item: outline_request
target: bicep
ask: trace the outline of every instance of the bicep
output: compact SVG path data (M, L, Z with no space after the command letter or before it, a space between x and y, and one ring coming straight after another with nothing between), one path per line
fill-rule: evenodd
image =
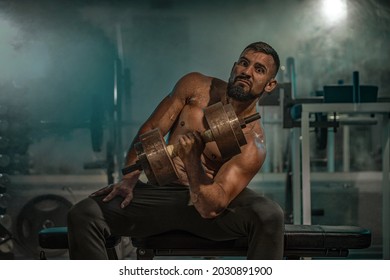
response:
M227 204L229 204L250 182L260 169L265 159L265 151L261 149L256 148L255 153L252 147L245 147L242 153L235 156L223 165L219 171L213 181L222 187L226 195Z
M186 103L194 94L195 85L198 85L203 82L202 76L196 73L190 73L181 78L177 83L171 93L164 98L159 104L141 128L140 130L140 134L155 128L159 128L163 135L167 133L173 125Z
M168 95L161 101L144 124L140 127L140 134L153 129L159 128L163 135L165 135L173 125L185 104L185 100L180 99L182 98L171 96L173 95Z

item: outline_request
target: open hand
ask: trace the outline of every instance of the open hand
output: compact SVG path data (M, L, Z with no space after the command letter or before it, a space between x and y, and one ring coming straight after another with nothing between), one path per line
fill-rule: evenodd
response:
M117 183L111 184L91 194L92 197L101 196L106 195L103 199L104 202L107 202L111 200L117 196L120 196L124 198L124 199L121 204L121 208L125 208L131 201L133 197L133 190L136 183L138 179L138 177L134 178L122 178L122 180Z

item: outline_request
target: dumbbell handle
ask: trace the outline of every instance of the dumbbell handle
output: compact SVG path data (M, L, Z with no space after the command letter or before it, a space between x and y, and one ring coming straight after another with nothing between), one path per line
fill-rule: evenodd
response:
M137 170L141 171L142 170L142 166L139 160L137 160L135 164L126 167L122 169L122 174L125 175L132 172ZM241 123L241 128L245 128L247 124L259 119L260 119L260 115L258 112L247 117L245 117ZM214 137L210 129L206 130L201 134L202 140L206 143L214 141ZM176 151L177 144L175 145L171 144L166 146L167 152L169 156L173 157L177 156Z
M258 113L256 113L251 115L247 117L246 116L243 120L243 123L241 124L241 128L245 128L246 126L246 124L250 123L256 120L260 119L260 114Z

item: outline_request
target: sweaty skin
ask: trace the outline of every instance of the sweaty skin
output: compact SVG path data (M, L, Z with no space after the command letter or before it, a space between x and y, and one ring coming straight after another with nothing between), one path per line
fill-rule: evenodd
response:
M241 147L241 153L227 160L222 159L215 142L204 144L200 137L200 133L208 128L204 118L203 109L218 102L231 103L238 117L243 118L256 113L256 104L261 96L272 91L276 85L274 77L276 70L272 56L251 50L247 50L242 53L238 61L234 64L229 80L233 85L242 87L245 93L254 96L250 100L242 101L227 96L227 82L197 73L191 73L180 79L171 93L163 99L148 119L141 127L130 148L126 158L126 165L133 165L137 159L133 146L138 140L139 135L158 127L163 135L169 134L168 144L180 144L178 150L178 156L173 159L179 173L179 183L189 186L191 201L202 217L211 218L218 216L239 193L246 187L262 166L266 156L264 131L259 121L252 122L243 129L247 144ZM107 194L103 201L108 201L119 195L123 197L122 207L126 207L131 201L134 186L138 179L141 172L135 171L123 177L121 181L96 192L94 195Z

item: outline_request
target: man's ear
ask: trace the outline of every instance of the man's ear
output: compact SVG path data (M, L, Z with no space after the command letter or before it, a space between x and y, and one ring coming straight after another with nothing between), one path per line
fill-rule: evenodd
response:
M265 88L263 89L268 93L269 93L273 91L277 85L277 82L275 78L272 78L267 84Z

